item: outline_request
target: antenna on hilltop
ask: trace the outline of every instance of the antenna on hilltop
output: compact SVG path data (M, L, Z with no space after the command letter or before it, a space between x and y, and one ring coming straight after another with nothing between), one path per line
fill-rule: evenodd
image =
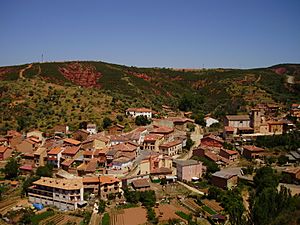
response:
M43 55L42 53L41 59L41 63L43 63L44 59L43 60Z

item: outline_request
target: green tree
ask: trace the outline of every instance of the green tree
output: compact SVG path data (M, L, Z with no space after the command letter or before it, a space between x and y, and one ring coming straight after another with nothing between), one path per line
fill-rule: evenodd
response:
M27 196L28 190L29 187L32 186L33 182L38 180L39 179L41 178L37 176L31 176L27 178L25 178L27 179L23 181L22 186L21 192L21 196Z
M277 187L279 183L279 178L275 172L271 167L262 167L256 171L256 175L254 176L254 180L253 180L256 187L257 192L259 192L265 188L269 188L267 187L273 188L277 188Z
M288 161L288 157L284 155L280 155L277 160L278 164L281 166L287 163Z
M105 129L109 127L110 125L111 127L112 121L110 118L106 117L103 119L102 127Z
M139 115L141 116L137 116L135 119L135 124L138 126L144 126L151 123L150 119L149 121L147 117L148 116Z
M6 178L8 179L12 179L17 177L19 173L19 166L18 161L14 158L10 158L6 165L5 166L3 171L5 175Z
M106 202L104 200L100 199L99 201L98 208L98 213L104 213L105 211L106 206Z
M203 127L207 126L206 125L206 120L205 122L203 113L198 113L198 114L194 116L195 122L197 124L202 126Z
M195 142L190 138L190 136L187 137L186 145L186 149L190 150L192 146L193 146Z
M119 122L122 122L123 120L123 116L121 115L117 115L117 117L116 117Z
M36 171L36 175L40 177L52 177L53 173L53 166L49 164L45 165L47 166L42 166L38 167Z

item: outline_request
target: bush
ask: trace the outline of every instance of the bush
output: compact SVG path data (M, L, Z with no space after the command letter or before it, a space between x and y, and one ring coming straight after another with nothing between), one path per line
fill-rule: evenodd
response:
M102 225L110 225L110 217L108 213L105 213L103 217L102 218Z
M144 126L151 123L150 119L149 121L147 117L148 116L144 116L140 115L139 117L138 115L135 119L135 124L138 126Z

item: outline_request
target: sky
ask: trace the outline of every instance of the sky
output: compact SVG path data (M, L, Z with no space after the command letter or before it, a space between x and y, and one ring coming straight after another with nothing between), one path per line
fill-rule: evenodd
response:
M150 0L15 0L0 0L0 66L22 64L41 61L42 55L45 61L95 60L131 66L148 67L199 68L244 68L265 67L280 63L300 63L300 0L294 0Z

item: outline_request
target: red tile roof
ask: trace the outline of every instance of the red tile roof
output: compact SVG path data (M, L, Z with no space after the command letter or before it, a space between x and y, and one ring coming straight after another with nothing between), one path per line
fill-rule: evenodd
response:
M62 140L65 142L73 145L79 145L81 142L71 138L66 138Z
M180 144L182 144L182 141L180 140L176 140L168 143L165 143L159 146L162 148L168 148L179 145Z
M24 166L20 166L19 169L21 170L32 171L33 167L32 169L32 165L22 165Z
M145 142L155 142L155 141L163 138L163 135L159 134L149 134L145 136L144 141Z
M164 134L168 134L173 132L174 130L173 128L161 126L162 127L158 127L149 132L151 133Z
M67 159L60 164L63 166L68 166L69 167L74 161L74 159Z
M0 153L3 153L9 149L9 147L1 146L0 147Z
M64 150L62 154L65 155L75 155L80 149L80 147L76 146L71 146L73 147L68 147Z
M243 148L249 151L254 152L260 152L264 151L264 149L259 147L247 145L243 146Z
M60 147L55 147L53 148L46 154L51 155L56 155L63 151L64 150Z
M152 112L152 110L151 109L143 108L129 108L125 111L130 112Z

